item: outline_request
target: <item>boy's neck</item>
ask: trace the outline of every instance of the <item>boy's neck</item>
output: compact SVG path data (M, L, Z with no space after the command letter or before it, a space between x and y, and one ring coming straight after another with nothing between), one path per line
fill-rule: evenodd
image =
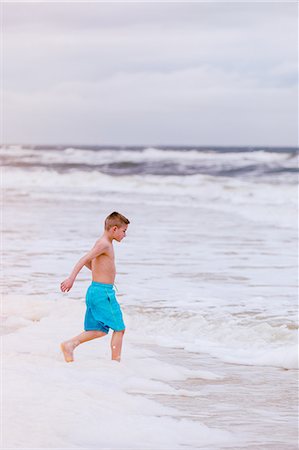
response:
M107 231L105 230L102 237L104 237L112 243L114 239L110 234L109 231Z

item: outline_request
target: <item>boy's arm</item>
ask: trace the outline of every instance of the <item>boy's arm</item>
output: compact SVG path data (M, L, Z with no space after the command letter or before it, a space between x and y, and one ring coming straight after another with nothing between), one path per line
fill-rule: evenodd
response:
M71 288L78 274L83 267L84 265L89 264L91 267L91 263L90 265L91 260L95 258L101 254L104 253L107 248L107 244L106 244L102 242L98 242L100 243L96 243L94 247L86 254L81 258L80 259L74 267L69 277L61 283L61 291L64 292L68 292Z
M92 270L91 261L89 262L88 262L84 265L90 270Z

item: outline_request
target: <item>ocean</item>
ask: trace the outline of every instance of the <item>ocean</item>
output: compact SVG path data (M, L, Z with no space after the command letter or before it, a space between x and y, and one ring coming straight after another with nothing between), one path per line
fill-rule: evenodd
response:
M181 450L206 449L259 449L296 450L298 443L298 353L297 240L298 220L298 148L238 147L214 147L12 146L1 148L3 196L2 218L2 448ZM60 342L83 331L86 291L91 279L88 268L82 269L70 293L60 293L60 282L66 278L79 258L90 249L103 230L103 219L113 211L119 211L131 220L127 236L121 243L115 243L117 271L116 286L126 325L121 364L110 361L109 336L82 345L75 350L75 363L65 364L59 348Z

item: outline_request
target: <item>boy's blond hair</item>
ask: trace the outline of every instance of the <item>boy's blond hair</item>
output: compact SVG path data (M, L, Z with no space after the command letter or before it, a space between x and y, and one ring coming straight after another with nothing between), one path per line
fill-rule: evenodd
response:
M113 212L105 218L105 230L107 230L107 231L112 227L114 226L121 227L125 225L128 225L130 222L126 217L121 214L117 212Z

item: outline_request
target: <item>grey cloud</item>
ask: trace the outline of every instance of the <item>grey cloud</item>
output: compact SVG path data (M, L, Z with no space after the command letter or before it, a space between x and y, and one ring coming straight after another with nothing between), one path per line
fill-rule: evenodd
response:
M244 4L226 3L121 4L31 3L24 4L4 4L4 35L5 139L9 141L43 142L140 144L144 143L213 144L292 144L296 143L297 34L296 5L277 3Z
M53 31L61 29L65 31L72 29L80 30L89 29L97 29L101 27L113 28L128 27L136 25L143 26L148 24L186 27L221 28L234 27L241 28L260 23L264 23L275 17L281 19L296 16L297 7L296 3L270 2L249 2L244 0L244 2L202 2L196 3L162 2L158 3L140 2L113 3L103 2L90 2L84 3L75 1L58 3L45 2L37 3L7 3L3 4L4 14L4 26L9 27L27 29L33 27L40 31L48 28Z
M146 70L150 72L170 72L207 64L224 67L229 71L249 72L263 75L268 72L267 67L276 67L281 61L294 61L297 47L288 45L289 41L295 40L295 30L284 29L282 34L273 35L274 30L265 25L262 30L254 30L243 32L238 32L231 30L225 33L220 31L184 30L178 33L178 30L157 30L153 35L145 34L142 28L135 29L124 32L109 32L101 30L83 34L48 35L42 36L37 40L35 35L30 34L24 39L14 35L6 38L6 63L4 69L7 73L8 87L12 81L20 86L21 82L19 74L25 70L37 75L32 78L33 85L38 89L38 81L45 81L50 85L59 81L82 79L92 81L112 75L116 72L136 72ZM42 70L44 61L47 65L47 70ZM277 72L273 71L272 75L281 75ZM25 83L31 82L29 76ZM294 66L289 62L289 68ZM285 38L288 31L289 37Z

